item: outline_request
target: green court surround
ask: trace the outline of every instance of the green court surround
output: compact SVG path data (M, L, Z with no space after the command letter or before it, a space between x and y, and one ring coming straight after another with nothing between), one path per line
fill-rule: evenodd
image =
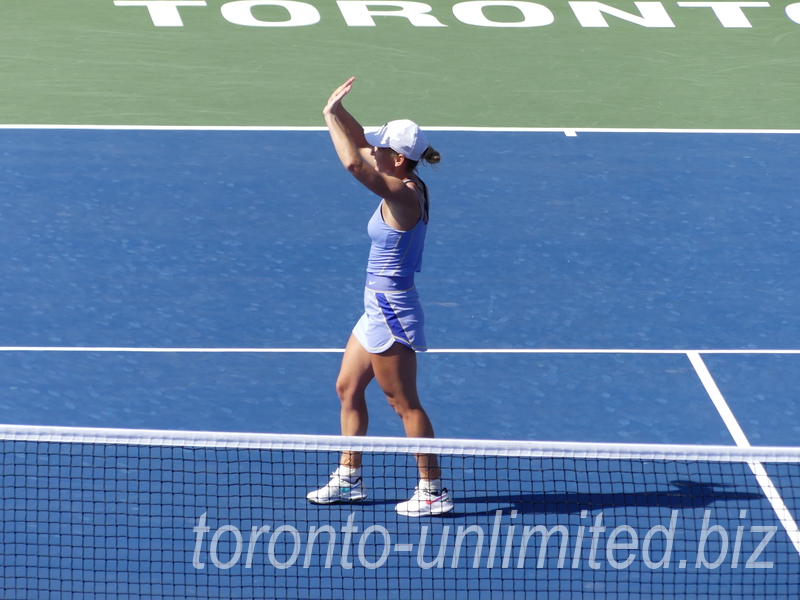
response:
M247 27L230 23L220 13L225 0L208 0L206 7L180 7L183 27L155 27L146 7L115 6L113 0L4 0L0 14L0 67L3 77L0 124L295 126L322 125L320 109L332 88L353 73L361 79L349 105L365 123L378 124L401 114L429 126L800 129L800 26L786 16L786 2L773 2L769 8L744 8L752 28L724 28L710 8L680 8L674 0L661 3L676 27L651 29L607 15L608 28L583 28L567 2L543 1L556 20L543 27L479 27L462 23L453 14L454 1L431 3L432 13L445 27L414 27L406 18L376 17L376 27L349 27L334 1L309 0L320 13L320 23L302 27ZM484 13L491 20L512 22L521 18L517 8L488 7ZM251 14L262 20L285 20L283 8L259 6ZM632 1L605 3L638 15Z

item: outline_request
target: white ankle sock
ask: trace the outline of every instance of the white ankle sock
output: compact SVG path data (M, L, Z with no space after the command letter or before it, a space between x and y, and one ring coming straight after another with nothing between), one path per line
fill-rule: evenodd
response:
M442 490L442 484L441 479L436 479L432 480L420 479L419 489L426 491L433 492L438 492Z
M361 475L361 468L352 468L344 465L340 465L336 471L337 475L342 478L352 481L359 478Z

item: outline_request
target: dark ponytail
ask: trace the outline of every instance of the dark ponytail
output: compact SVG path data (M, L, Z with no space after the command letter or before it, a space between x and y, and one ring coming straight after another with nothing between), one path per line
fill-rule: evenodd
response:
M441 161L441 157L440 153L430 146L429 146L422 155L421 160L428 164L437 164Z
M441 157L440 153L430 146L428 146L421 156L419 160L415 161L413 160L405 159L409 166L409 170L412 171L416 170L420 162L431 165L437 164L441 161ZM392 151L396 154L398 153Z

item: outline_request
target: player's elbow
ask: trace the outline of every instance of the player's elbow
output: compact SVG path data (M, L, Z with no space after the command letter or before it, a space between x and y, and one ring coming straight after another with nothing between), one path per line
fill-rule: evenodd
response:
M362 160L355 159L344 162L344 166L354 177L358 178L360 173L363 172L364 164Z

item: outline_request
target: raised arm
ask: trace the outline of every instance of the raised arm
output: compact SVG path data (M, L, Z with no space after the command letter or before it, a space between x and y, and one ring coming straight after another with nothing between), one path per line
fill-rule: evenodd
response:
M352 140L355 146L359 149L366 149L371 150L371 147L366 140L363 127L358 122L345 108L340 101L350 90L355 79L353 76L344 84L334 92L326 107L330 106L341 127L345 132L348 138ZM334 99L341 91L343 92L339 98L338 102ZM348 89L343 89L346 85ZM330 100L334 100L333 104Z
M354 165L366 161L374 168L374 161L371 156L370 147L365 138L363 128L353 116L342 105L342 100L351 90L356 77L352 77L333 92L323 110L323 114L338 156L345 167L351 172Z
M344 167L361 183L371 191L391 203L417 202L415 194L403 183L402 179L378 171L372 150L365 138L363 128L357 121L342 105L342 100L351 90L355 77L352 77L333 92L323 110L323 114L338 156Z

